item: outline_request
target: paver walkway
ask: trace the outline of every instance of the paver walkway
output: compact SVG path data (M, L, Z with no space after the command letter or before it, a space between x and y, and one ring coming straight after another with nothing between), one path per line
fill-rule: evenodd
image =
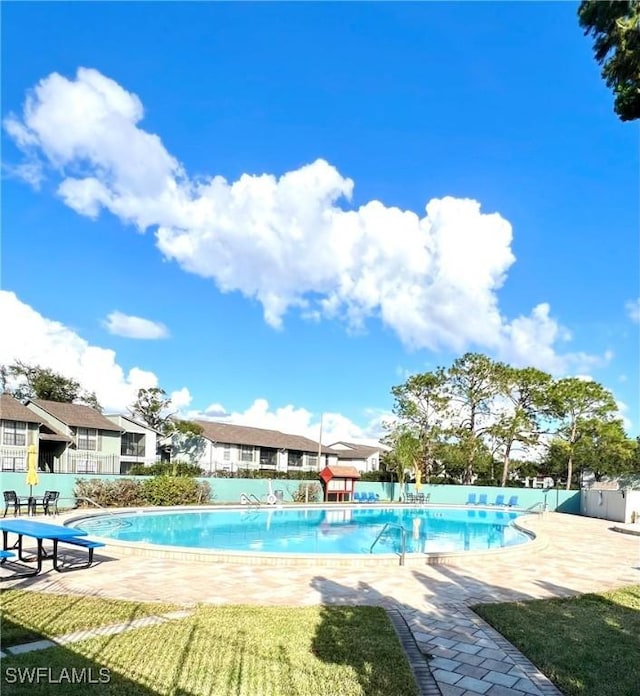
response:
M530 662L467 607L479 603L565 596L640 583L640 538L612 531L608 521L551 513L531 520L529 526L549 542L532 553L461 559L455 565L388 567L281 567L180 561L163 558L144 558L119 554L110 546L95 558L103 561L90 569L61 574L51 571L34 578L2 583L41 591L93 595L143 601L169 601L188 605L200 602L303 606L320 603L379 605L400 612L422 652L434 657L428 662L442 696L536 696L560 693ZM420 668L419 658L414 656L413 662ZM426 680L422 693L428 693Z

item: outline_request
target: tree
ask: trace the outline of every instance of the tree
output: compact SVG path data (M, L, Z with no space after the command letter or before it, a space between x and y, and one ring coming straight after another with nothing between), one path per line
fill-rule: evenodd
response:
M614 420L618 409L613 395L603 386L597 382L584 380L574 377L557 380L550 389L550 411L557 421L557 428L556 435L566 442L567 462L566 466L567 476L566 489L570 490L576 447L579 441L600 423Z
M401 489L405 482L406 478L408 472L413 471L416 475L424 455L419 437L414 430L406 426L398 424L385 439L385 443L389 445L391 449L385 456L386 467L396 472Z
M540 418L544 413L549 400L549 390L552 380L550 375L535 368L515 368L505 365L499 364L494 367L498 398L504 399L504 407L500 409L495 423L488 427L488 434L493 438L496 445L495 450L500 453L503 465L501 485L505 486L508 478L512 448L517 443L527 446L535 445L540 439Z
M606 476L612 477L636 473L639 469L635 460L637 443L626 436L622 423L619 419L608 421L592 420L585 424L582 436L573 448L573 470L588 470L593 472L597 481L601 480ZM558 474L564 473L571 446L566 440L554 439L550 444L544 460L545 467L548 472Z
M597 481L606 476L616 476L620 474L629 472L632 468L634 455L634 442L627 437L621 419L608 421L591 420L586 426L583 436L577 444L575 450L575 462L581 468L593 471Z
M584 30L585 35L592 35L594 39L593 49L596 60L602 67L602 75L608 87L612 89L615 96L614 110L623 122L640 118L640 0L617 0L613 1L595 0L583 0L578 9L579 24Z
M477 462L482 443L481 439L490 424L491 406L498 392L496 370L498 365L485 355L472 353L468 353L454 361L448 372L448 395L454 411L451 431L466 454L466 465L462 480L463 484L472 484L474 475L474 466Z
M201 458L205 448L205 442L202 437L203 427L194 421L177 419L172 422L171 441L171 457L173 461L178 456L186 456L189 462L193 463L197 463Z
M13 365L0 367L4 390L11 383L16 384L10 391L14 397L20 400L31 399L40 399L67 403L82 402L101 412L102 409L94 392L89 392L83 389L77 380L65 377L48 368L44 368L38 365L29 365L17 360Z
M447 413L448 400L445 393L446 376L443 369L439 368L435 371L412 376L403 384L392 388L392 393L395 399L393 411L400 419L400 426L402 430L408 423L419 442L422 461L419 468L428 483L435 464L436 450L443 436L444 430L444 423Z
M144 388L138 390L136 401L128 407L132 417L138 417L148 425L164 435L168 435L173 431L174 426L171 420L171 414L167 414L171 404L171 400L163 389L156 387Z

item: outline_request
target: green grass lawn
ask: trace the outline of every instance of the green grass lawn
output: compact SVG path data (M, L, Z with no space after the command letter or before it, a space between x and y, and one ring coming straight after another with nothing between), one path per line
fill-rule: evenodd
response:
M571 598L476 606L474 610L517 647L552 680L566 696L640 696L640 585L600 594L589 594Z
M0 606L2 610L2 616L0 636L0 648L33 641L52 636L58 636L78 630L100 626L110 623L121 623L151 615L156 615L180 609L181 607L169 604L123 601L84 596L69 596L28 592L17 590L2 590L0 594Z
M1 694L76 696L92 693L117 696L139 696L155 694L178 696L216 695L261 696L417 696L417 688L397 636L384 610L376 607L326 607L296 608L199 605L189 617L158 625L2 659ZM25 634L52 636L85 627L118 623L130 618L163 613L178 607L88 598L65 597L8 590L2 593L3 629L7 621L10 631L4 645L17 644ZM49 675L58 681L74 667L95 681L94 685L65 683L17 683L18 668L50 667ZM100 683L100 668L108 668L109 683Z

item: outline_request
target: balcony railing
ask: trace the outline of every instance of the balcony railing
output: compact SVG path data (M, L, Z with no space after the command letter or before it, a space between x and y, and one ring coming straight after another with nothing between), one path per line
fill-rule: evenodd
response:
M68 451L67 456L67 460L66 473L87 474L120 474L120 455L109 455L97 453L86 452Z

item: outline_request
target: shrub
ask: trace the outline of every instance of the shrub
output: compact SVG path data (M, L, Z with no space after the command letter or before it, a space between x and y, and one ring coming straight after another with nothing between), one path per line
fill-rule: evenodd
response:
M277 480L312 480L317 481L319 472L306 470L302 471L291 470L286 472L269 470L243 469L239 469L235 472L220 470L211 474L213 477L226 478L268 479Z
M211 491L208 482L198 482L193 478L185 476L178 477L162 475L143 482L144 494L148 505L159 506L187 505L192 504L201 504L209 502Z
M209 502L211 495L211 488L207 482L199 482L188 476L159 476L143 481L124 478L110 481L98 479L77 479L73 494L77 497L80 506L85 507L91 504L82 498L87 498L103 507L135 507L148 505L163 506L198 504L203 504Z
M77 479L74 494L79 500L80 506L84 507L91 504L81 498L88 498L103 507L115 506L119 507L142 506L146 504L142 483L133 479L122 478L110 481L99 479Z
M365 472L361 473L360 480L367 482L390 482L394 474L393 472L390 472L379 470L373 471Z
M183 476L200 477L204 475L203 469L196 465L186 462L177 461L175 462L161 462L148 466L141 464L134 464L129 471L129 475L134 475L157 476L164 475Z
M318 502L321 495L321 486L317 483L300 483L293 493L291 493L294 502L302 503L307 502Z

